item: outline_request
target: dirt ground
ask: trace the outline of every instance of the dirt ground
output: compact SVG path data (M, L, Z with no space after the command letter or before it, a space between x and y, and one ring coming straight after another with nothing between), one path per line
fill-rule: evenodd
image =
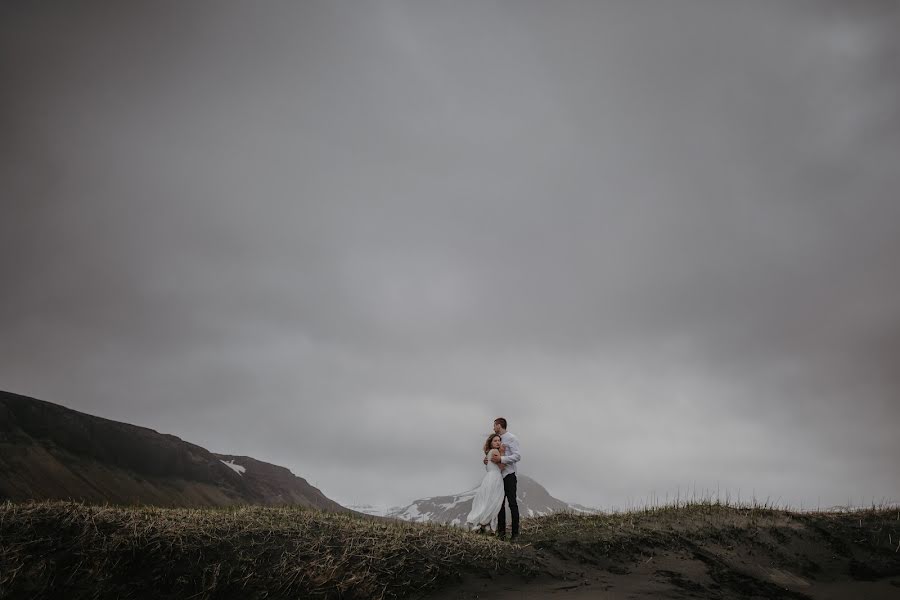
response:
M590 531L574 522L575 528L542 537L539 530L521 545L535 549L535 555L543 560L542 568L531 581L511 576L469 575L424 597L430 600L519 600L542 598L633 600L654 598L744 600L900 600L900 534L900 515L883 514L870 516L832 515L805 516L786 513L770 513L763 519L751 520L737 511L722 515L708 525L696 517L687 520L684 512L658 515L624 527L628 534L620 534L622 522Z
M745 565L744 579L732 573L730 582L724 581L722 574L712 575L708 563L684 556L670 555L649 558L625 571L615 572L593 568L571 573L568 580L545 578L526 581L509 577L494 578L468 577L461 582L424 597L430 600L527 600L543 598L554 598L570 600L636 600L665 598L676 599L718 599L745 598L751 600L794 599L813 600L898 600L900 596L900 575L868 581L855 580L851 578L819 581L802 577L785 570L757 565Z

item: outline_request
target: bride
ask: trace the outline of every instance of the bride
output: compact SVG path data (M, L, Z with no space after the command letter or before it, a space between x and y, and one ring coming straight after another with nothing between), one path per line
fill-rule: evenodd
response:
M495 463L490 460L494 455L504 456L504 448L499 434L491 434L487 439L484 445L484 452L488 460L485 467L487 471L473 500L472 508L466 519L467 523L474 529L477 525L479 532L484 532L486 526L490 525L492 530L496 529L497 516L503 504L505 493L502 472L504 465Z

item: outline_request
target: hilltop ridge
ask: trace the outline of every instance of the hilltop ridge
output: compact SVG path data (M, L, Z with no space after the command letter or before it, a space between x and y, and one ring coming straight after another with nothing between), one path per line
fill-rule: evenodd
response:
M352 514L317 511L301 507L236 507L189 509L145 507L101 507L56 502L44 503L0 504L0 597L67 598L292 598L379 599L396 598L529 600L550 597L584 599L604 597L742 600L832 600L851 598L894 600L900 587L900 522L896 508L832 513L805 513L704 504L611 514L579 515L562 513L523 520L521 543L513 544L453 527L372 519Z
M74 500L92 503L145 504L164 506L224 506L236 504L295 505L334 511L348 510L287 469L248 457L218 454L169 434L76 411L57 404L0 390L0 500Z

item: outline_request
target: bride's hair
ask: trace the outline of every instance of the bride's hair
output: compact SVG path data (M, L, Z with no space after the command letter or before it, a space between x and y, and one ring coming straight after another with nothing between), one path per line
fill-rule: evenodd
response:
M500 434L492 433L487 439L484 445L484 453L487 454L491 449L491 445L494 438L501 438Z

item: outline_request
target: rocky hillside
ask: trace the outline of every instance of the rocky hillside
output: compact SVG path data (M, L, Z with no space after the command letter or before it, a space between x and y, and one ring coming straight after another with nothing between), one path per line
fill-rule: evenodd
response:
M92 503L145 504L164 506L224 506L238 504L297 505L335 511L348 510L328 498L302 478L292 474L288 469L246 457L216 454L172 435L161 434L151 429L105 419L76 411L48 402L0 391L0 500L78 500Z

